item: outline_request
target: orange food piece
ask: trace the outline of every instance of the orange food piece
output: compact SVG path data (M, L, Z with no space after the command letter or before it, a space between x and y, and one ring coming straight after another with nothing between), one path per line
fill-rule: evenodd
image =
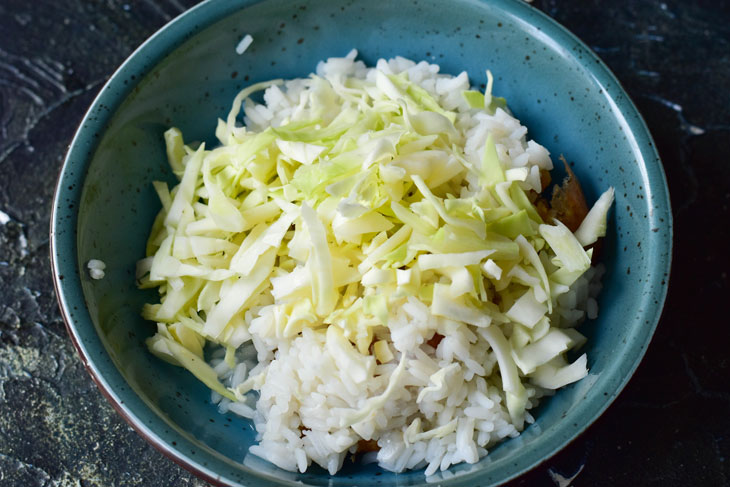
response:
M560 156L566 168L567 176L563 181L562 186L555 186L551 202L552 213L553 217L557 219L569 228L572 232L576 231L589 211L581 186L577 178L569 166L565 158Z
M565 166L567 174L561 185L556 185L553 189L553 194L550 202L543 196L538 194L533 202L540 217L547 223L551 223L553 219L557 219L572 231L576 231L589 211L580 183L563 156L559 156ZM542 189L545 190L552 180L548 171L543 170L540 172Z
M545 169L540 169L540 174L541 188L543 192L550 184L552 180L551 175L549 171Z
M553 190L553 195L550 202L541 194L536 194L533 190L531 199L540 217L547 223L551 223L553 219L557 219L574 232L578 229L589 210L579 181L562 155L559 159L564 163L567 175L560 186L556 185ZM593 248L593 263L599 260L602 248L602 239L588 247ZM548 171L540 170L543 192L550 183L550 175Z
M376 440L362 440L362 439L358 441L357 448L357 453L366 453L368 452L379 451L379 447Z
M542 195L538 195L533 203L538 213L544 222L551 222L552 218L552 210L549 203Z
M440 333L434 333L434 334L426 343L433 348L437 348L439 344L444 337L445 336L438 334Z

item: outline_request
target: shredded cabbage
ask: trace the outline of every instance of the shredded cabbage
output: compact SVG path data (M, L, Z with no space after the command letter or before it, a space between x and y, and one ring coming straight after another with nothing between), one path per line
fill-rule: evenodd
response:
M607 224L606 225L607 214L614 200L614 188L610 188L602 194L588 213L575 233L576 239L585 247L594 243L601 237L605 236Z

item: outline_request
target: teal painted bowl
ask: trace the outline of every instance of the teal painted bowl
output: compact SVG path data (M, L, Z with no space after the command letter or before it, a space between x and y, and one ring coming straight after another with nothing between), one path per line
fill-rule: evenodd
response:
M644 354L659 319L666 293L671 256L671 213L664 173L651 137L638 112L611 72L582 42L539 11L518 0L455 0L447 6L439 0L413 2L250 0L208 0L175 19L134 52L105 85L91 107L72 142L58 181L51 224L51 252L55 285L70 334L88 370L119 413L142 435L168 456L200 476L220 485L416 485L426 483L422 470L395 475L371 466L349 466L332 478L316 468L304 474L288 473L247 453L256 435L249 421L219 415L205 387L184 370L168 365L149 354L143 342L155 328L139 316L142 304L152 297L134 286L134 268L159 205L151 184L154 179L173 180L166 162L162 134L171 124L181 128L187 139L213 142L215 120L226 113L236 92L248 83L279 77L305 77L322 58L345 55L354 46L369 65L379 58L397 55L440 63L443 72L454 74L467 70L476 86L485 82L485 68L495 73L495 92L509 100L512 110L553 155L563 154L572 161L590 202L611 184L617 191L602 259L607 267L598 320L584 324L582 330L588 337L589 376L545 401L537 412L537 421L519 437L502 443L475 465L458 465L428 480L450 486L495 485L515 477L550 457L588 427L608 406L626 384ZM84 266L91 258L106 261L106 278L91 281ZM252 34L255 43L241 56L234 49L244 34Z

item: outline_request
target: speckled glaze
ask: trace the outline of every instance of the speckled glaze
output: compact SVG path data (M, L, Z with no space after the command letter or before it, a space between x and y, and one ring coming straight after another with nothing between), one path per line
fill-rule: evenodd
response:
M319 59L346 54L354 46L368 65L380 57L398 55L435 62L451 75L467 69L475 86L483 87L486 67L496 75L494 92L507 98L515 114L553 155L565 154L582 183L591 202L609 185L616 187L616 201L601 259L608 265L599 318L581 328L588 337L589 376L543 403L537 413L538 420L518 438L502 443L476 465L459 465L428 480L451 486L496 485L522 473L554 454L595 420L625 385L642 357L658 321L666 293L671 256L671 216L665 178L650 135L636 109L605 65L581 42L543 14L517 0L453 1L447 9L441 1L396 2L319 2L211 0L188 11L157 33L132 55L101 90L73 140L58 182L51 225L51 252L55 284L69 332L87 368L114 406L143 436L169 456L210 481L224 485L418 485L426 482L421 471L394 475L374 467L346 466L335 478L314 467L306 474L287 473L246 453L256 435L249 421L217 414L205 387L184 370L167 365L149 354L142 341L153 333L153 326L138 315L143 303L154 299L154 291L142 292L134 287L134 268L159 205L150 182L157 179L174 181L166 162L162 132L172 124L180 128L188 140L212 141L216 118L224 115L237 91L248 83L276 77L301 77L312 71ZM107 262L106 278L99 281L90 280L84 266L92 257ZM236 43L248 32L255 42L243 56L235 54Z

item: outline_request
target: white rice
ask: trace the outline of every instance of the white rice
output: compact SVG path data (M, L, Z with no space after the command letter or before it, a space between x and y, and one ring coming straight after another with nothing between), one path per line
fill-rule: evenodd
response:
M104 269L106 268L106 264L102 261L97 259L92 259L87 262L87 267L91 278L96 280L103 279L105 275Z
M250 327L253 338L236 352L236 365L231 369L218 353L210 362L225 385L234 388L251 377L264 379L246 397L246 402L233 402L213 392L212 400L222 413L228 412L254 419L258 443L249 452L289 471L303 471L314 462L334 475L349 454L356 453L361 440L377 441L378 450L360 456L363 463L377 462L380 467L394 472L424 468L427 477L461 462L473 463L488 454L488 449L502 440L520 435L508 412L494 353L480 331L431 314L428 306L412 296L390 313L388 328L378 327L375 338L389 341L394 359L378 366L358 384L338 364L325 345L325 334L306 328L295 340L262 338ZM492 132L501 160L512 160L512 168L526 168L527 177L519 182L523 189L541 191L539 169L553 169L548 150L525 137L527 129L507 111L498 108L493 116L481 113L472 116L460 92L470 88L466 72L454 77L439 74L438 65L398 58L378 61L377 68L388 73L408 72L408 77L433 94L445 108L460 111L454 124L466 134L466 159L478 165L488 133ZM282 87L273 86L264 93L264 106L247 100L244 107L245 122L253 131L281 125L296 111L312 86L312 78L287 81ZM601 266L591 269L559 297L551 318L553 326L574 327L586 318L598 316L597 296L603 271ZM345 57L330 59L317 65L317 75L326 79L343 97L348 93L342 82L346 75L373 80L375 71L356 60L355 50ZM394 391L381 406L352 424L353 415L390 387ZM552 391L526 383L529 410ZM429 379L438 370L444 370L444 380L436 384ZM444 337L434 349L428 342L437 333ZM247 326L257 317L257 309L245 315ZM487 269L491 276L502 272L493 262ZM527 412L526 421L532 423L534 418ZM404 359L402 374L396 371Z
M236 53L239 55L243 54L253 42L253 39L251 35L247 34L246 34L237 45L235 49Z

